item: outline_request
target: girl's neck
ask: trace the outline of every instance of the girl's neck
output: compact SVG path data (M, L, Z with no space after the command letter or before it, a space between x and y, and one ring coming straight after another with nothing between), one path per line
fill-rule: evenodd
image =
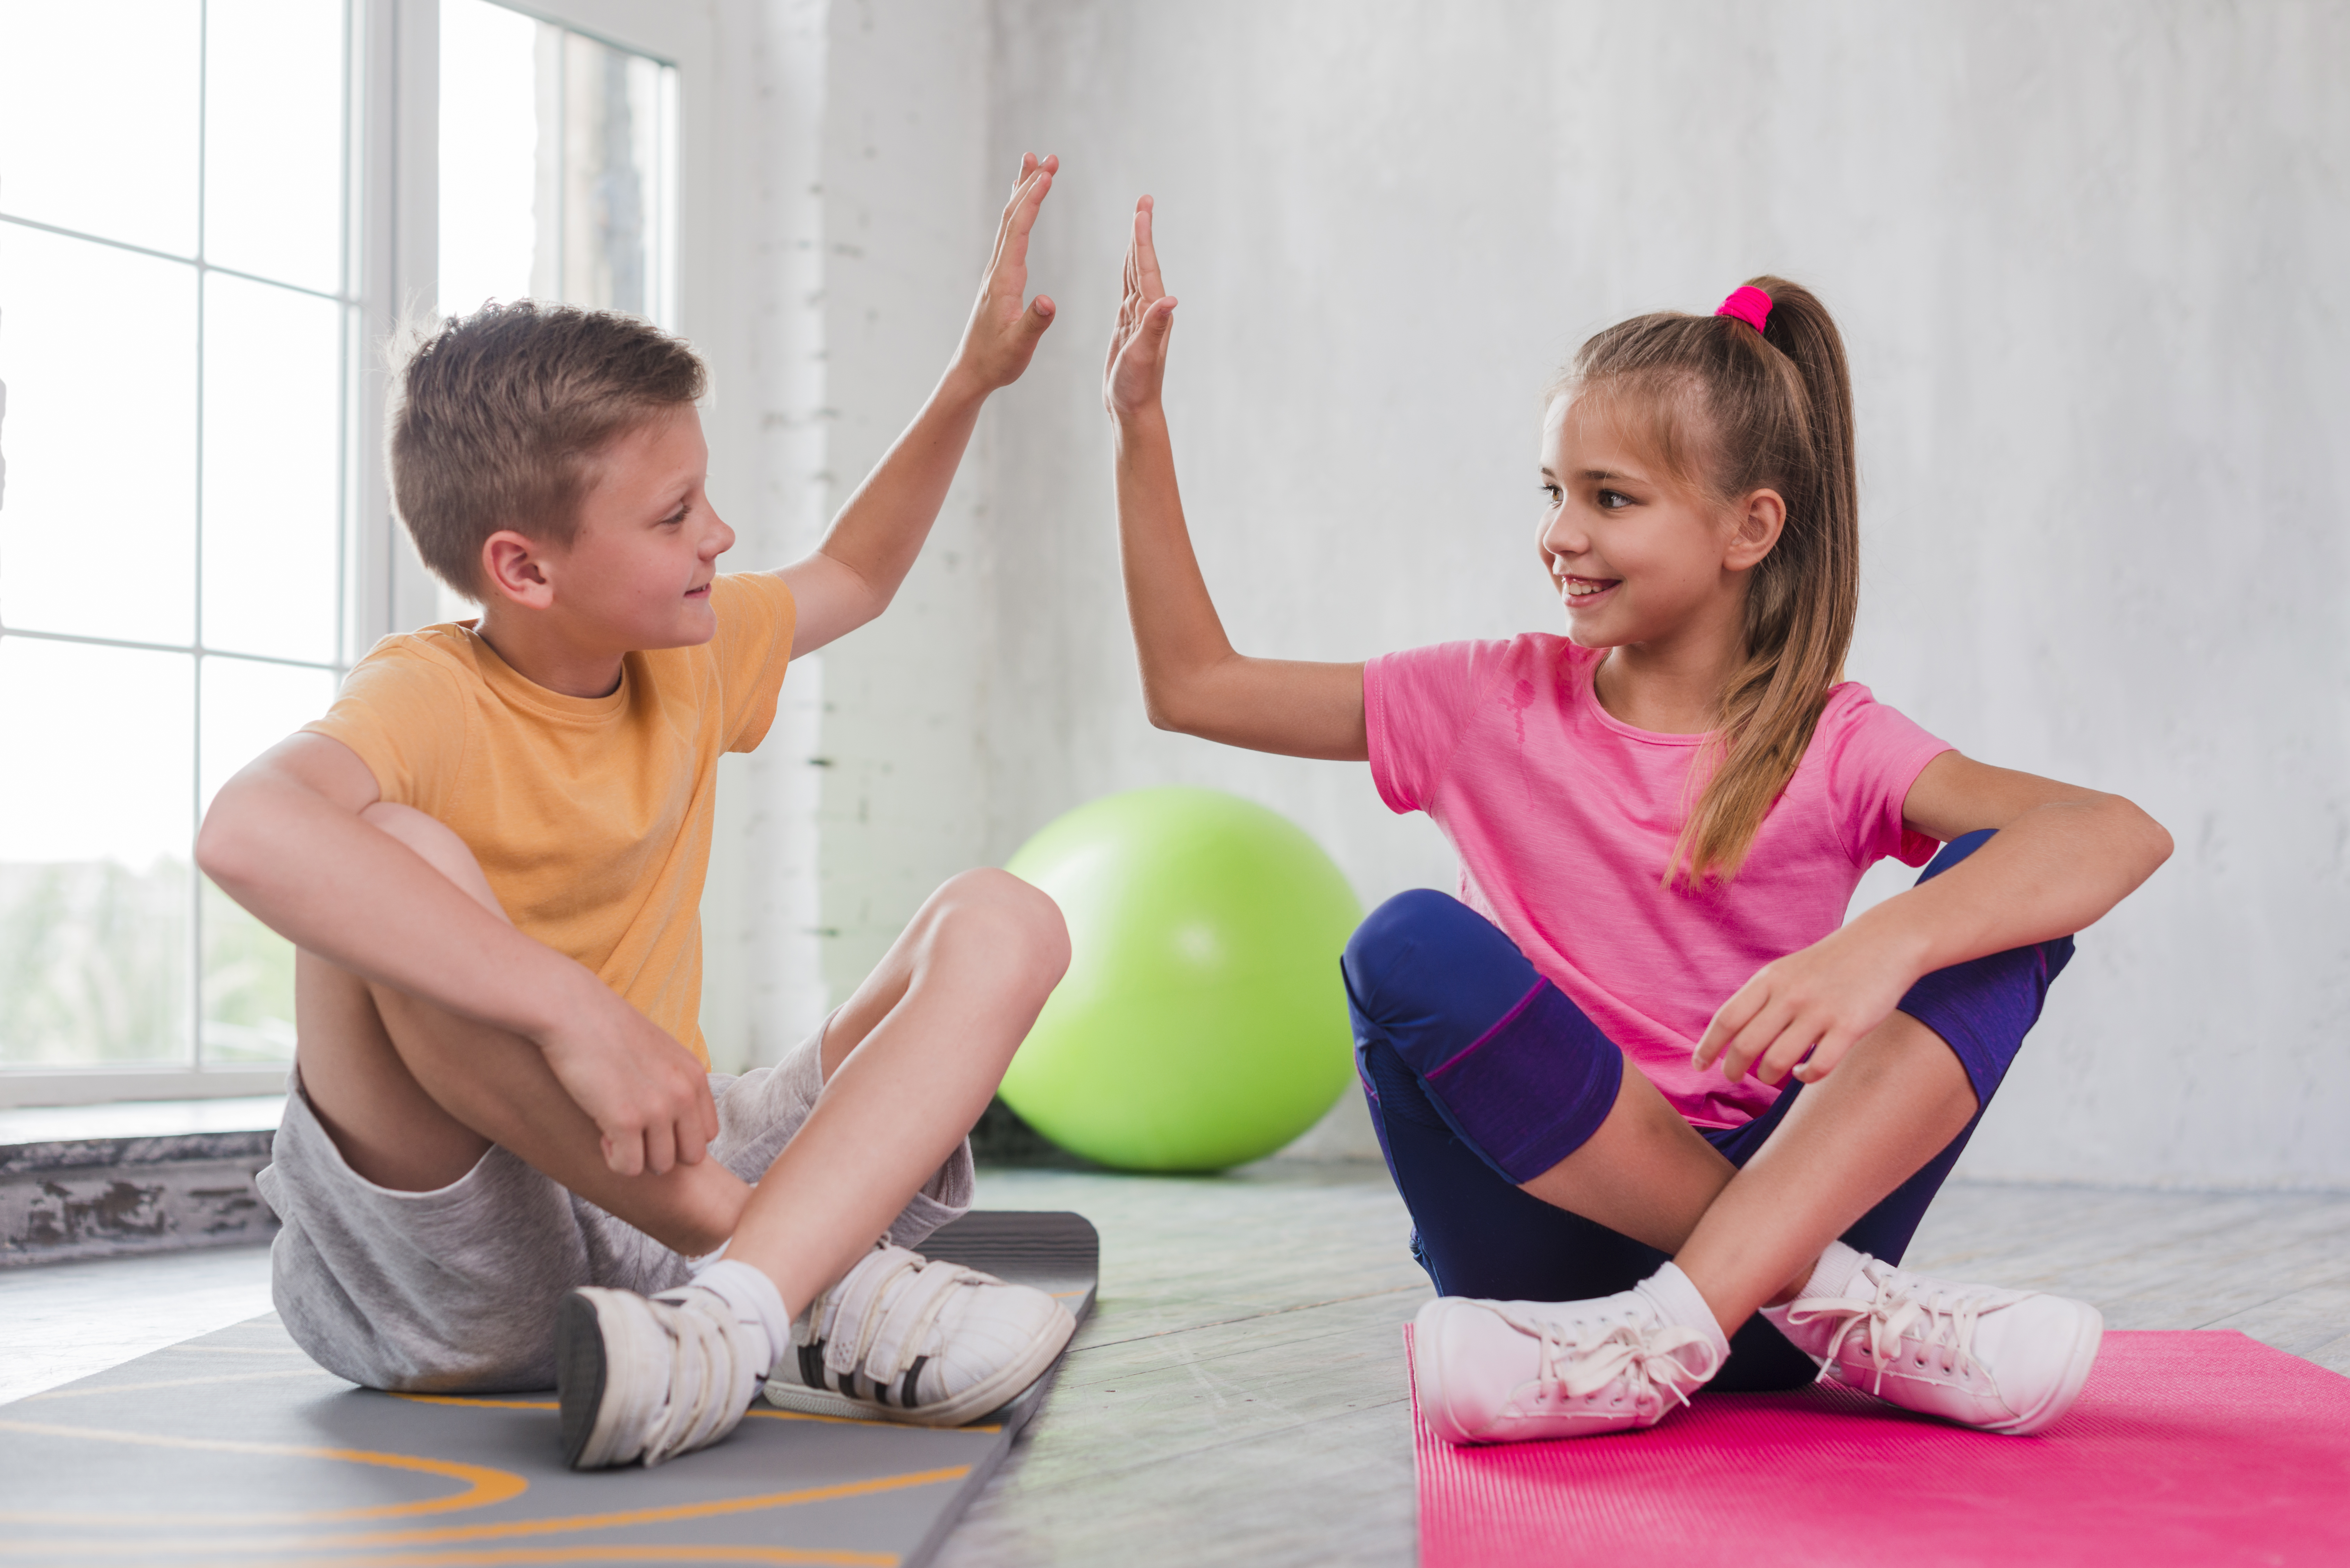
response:
M1718 727L1722 694L1739 661L1740 650L1732 647L1680 645L1645 644L1618 646L1608 650L1594 672L1594 693L1604 711L1617 721L1637 729L1666 734L1702 734Z

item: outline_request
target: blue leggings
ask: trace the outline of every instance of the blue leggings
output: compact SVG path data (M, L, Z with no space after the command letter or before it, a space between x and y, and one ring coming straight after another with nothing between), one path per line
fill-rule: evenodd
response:
M1652 1274L1669 1254L1534 1198L1519 1188L1581 1147L1612 1109L1624 1067L1623 1054L1489 921L1443 893L1419 888L1387 900L1354 933L1343 960L1362 1081L1387 1163L1416 1225L1411 1249L1442 1294L1563 1302L1615 1293ZM1987 1106L2074 946L2063 938L1964 962L1923 977L1898 1005L1941 1037L1960 1058L1978 1097L1978 1113L1954 1138L1843 1235L1853 1248L1897 1262ZM1809 1384L1817 1368L1758 1315L1733 1335L1731 1356L1710 1386L1725 1391L1785 1389ZM1772 1135L1804 1087L1793 1079L1767 1112L1740 1127L1700 1131L1735 1165L1742 1166ZM1951 841L1924 870L1920 883L1963 859L1991 836L1987 830Z

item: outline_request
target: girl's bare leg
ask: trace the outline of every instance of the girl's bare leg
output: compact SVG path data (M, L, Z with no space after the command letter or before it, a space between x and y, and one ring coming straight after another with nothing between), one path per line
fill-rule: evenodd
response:
M1611 1115L1579 1149L1522 1188L1538 1198L1669 1252L1706 1298L1724 1334L1733 1334L1759 1306L1788 1298L1806 1280L1826 1245L1949 1145L1978 1110L1974 1091L1959 1060L1942 1040L1917 1020L1897 1012L1854 1046L1830 1076L1805 1088L1783 1122L1743 1169L1734 1167L1680 1117L1640 1073L1627 1067Z
M1898 1011L1858 1043L1827 1077L1805 1088L1784 1121L1708 1210L1675 1259L1706 1299L1725 1333L1734 1332L1758 1307L1785 1299L1804 1282L1827 1244L1950 1144L1980 1109L1974 1089L1956 1054L1926 1025Z

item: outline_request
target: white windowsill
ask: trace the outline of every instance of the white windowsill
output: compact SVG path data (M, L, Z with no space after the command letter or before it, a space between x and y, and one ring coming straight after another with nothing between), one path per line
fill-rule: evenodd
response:
M0 1147L85 1139L162 1137L276 1129L283 1111L283 1094L228 1097L141 1101L0 1109Z

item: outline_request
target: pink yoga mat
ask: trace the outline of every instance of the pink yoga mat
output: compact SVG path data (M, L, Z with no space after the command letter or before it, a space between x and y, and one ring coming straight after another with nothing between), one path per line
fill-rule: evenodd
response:
M1822 1387L1787 1395L1704 1395L1650 1430L1596 1438L1458 1449L1435 1437L1415 1410L1421 1568L1535 1564L1758 1568L2124 1565L2127 1568L2350 1564L2350 1380L2232 1332L2109 1333L2084 1396L2058 1424L2030 1438L1982 1434L1918 1417L1849 1391Z

